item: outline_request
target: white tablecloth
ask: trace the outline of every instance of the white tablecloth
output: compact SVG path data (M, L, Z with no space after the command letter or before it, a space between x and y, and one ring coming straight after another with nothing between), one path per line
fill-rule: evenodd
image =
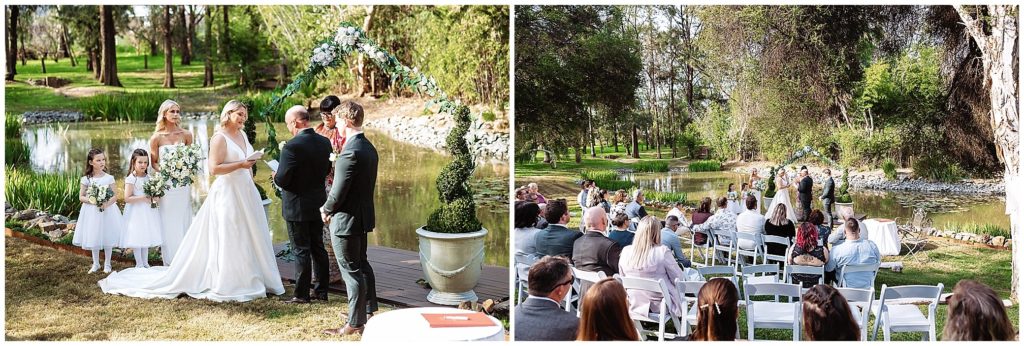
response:
M867 239L874 242L883 256L890 256L899 255L901 248L900 239L895 221L884 219L867 219L862 222L865 226Z
M441 307L427 307L425 308L412 308L395 310L376 315L367 321L361 340L366 341L414 341L419 342L428 341L504 341L504 328L498 319L488 316L496 325L492 327L432 328L421 314L426 313L472 313L471 311Z

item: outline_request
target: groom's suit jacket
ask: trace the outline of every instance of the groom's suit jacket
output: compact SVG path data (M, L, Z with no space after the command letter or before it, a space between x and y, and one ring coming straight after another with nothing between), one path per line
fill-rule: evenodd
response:
M274 181L282 190L282 213L285 220L295 222L320 220L321 216L318 209L326 201L326 193L324 185L326 177L330 169L329 157L332 151L330 141L324 137L319 135L311 128L306 128L297 133L295 137L287 142L281 151L280 162Z
M798 187L798 197L800 201L810 201L811 199L813 182L812 178L808 175L801 180Z
M373 198L378 166L378 155L376 149L362 133L348 139L335 163L335 176L332 188L323 207L323 211L332 216L330 223L330 228L334 235L341 236L358 235L371 232L375 226L375 215Z

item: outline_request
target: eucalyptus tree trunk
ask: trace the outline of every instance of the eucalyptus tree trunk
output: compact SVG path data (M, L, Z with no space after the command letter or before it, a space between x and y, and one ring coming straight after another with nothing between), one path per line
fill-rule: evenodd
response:
M171 37L171 20L170 5L164 7L163 25L164 43L164 65L165 75L163 83L163 88L175 88L173 72L173 55Z
M1021 152L1019 132L1020 123L1017 67L1019 62L1018 51L1018 37L1017 6L1003 5L988 5L987 18L976 18L962 6L955 7L972 39L976 42L981 51L986 83L989 87L991 124L995 138L997 158L1005 164L1004 177L1006 184L1006 213L1010 215L1013 252L1019 250L1021 245L1024 206L1024 180L1020 175L1020 162ZM1019 300L1019 268L1021 259L1017 256L1012 256L1012 274L1011 299Z
M20 15L20 7L16 5L9 5L10 13L8 19L10 23L9 27L7 30L8 38L6 54L6 70L5 80L13 81L16 73L18 46L18 33L17 29L18 25L18 18Z
M102 60L100 76L100 82L104 85L121 87L122 85L117 75L116 53L115 38L116 34L111 7L108 5L99 5L100 16Z
M212 56L214 52L214 47L212 35L212 21L213 21L211 5L205 5L205 35L208 47L205 57L204 70L204 80L203 87L209 87L214 85L214 81L212 60Z

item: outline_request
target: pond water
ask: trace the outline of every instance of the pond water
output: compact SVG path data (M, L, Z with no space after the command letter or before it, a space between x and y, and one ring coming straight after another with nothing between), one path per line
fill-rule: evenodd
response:
M947 228L954 225L994 225L1009 231L1009 216L1005 214L1005 200L1004 196L936 193L880 191L874 190L854 190L850 192L853 198L855 213L866 214L872 218L911 218L916 207L924 208L932 219L934 227ZM736 183L735 187L738 191L742 183L748 179L748 175L730 172L670 172L666 173L644 173L626 174L621 178L635 182L641 188L665 192L687 192L687 201L692 204L706 196L713 199L725 196L729 183ZM821 208L820 200L815 197L821 193L821 184L814 184L815 193L811 208Z
M451 158L434 151L395 141L383 133L368 131L367 136L378 150L379 162L376 195L376 230L369 235L371 244L414 251L418 251L418 239L414 230L424 225L430 214L439 204L435 183L438 172ZM152 123L133 123L97 122L34 126L23 128L22 140L31 150L31 168L36 171L84 171L86 154L90 148L102 148L107 156L109 173L117 178L118 199L123 197L123 183L132 151L137 148L149 149L148 140L155 127ZM483 163L477 165L472 182L478 203L477 216L489 232L486 241L486 263L507 267L509 242L508 181L509 169L507 165ZM275 243L287 241L287 230L280 212L281 200L273 194L270 179L270 168L259 162L255 179L268 193L273 202L270 206L270 223ZM196 142L208 152L209 139L215 129L216 122L211 120L183 120L182 127L192 132ZM193 209L198 210L214 178L207 173L205 161L197 183L193 184ZM266 129L264 124L258 124L255 149L265 147ZM279 141L292 138L283 122L274 125Z

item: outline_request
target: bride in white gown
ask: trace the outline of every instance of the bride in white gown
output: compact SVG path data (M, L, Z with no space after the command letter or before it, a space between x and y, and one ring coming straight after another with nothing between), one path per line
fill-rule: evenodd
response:
M98 282L103 292L145 298L174 298L184 293L195 298L217 301L246 301L271 295L279 295L285 293L272 246L267 219L249 169L255 162L245 160L253 151L241 129L247 117L247 111L240 102L232 100L225 105L221 118L221 128L211 139L209 166L212 173L218 176L212 184L207 197L184 237L171 265L148 268L130 268L113 274Z
M776 205L782 204L786 206L787 216L795 225L798 224L796 214L791 202L790 191L791 184L785 173L785 168L779 170L775 179L775 183L777 191L770 204L765 215L774 215L774 210Z

